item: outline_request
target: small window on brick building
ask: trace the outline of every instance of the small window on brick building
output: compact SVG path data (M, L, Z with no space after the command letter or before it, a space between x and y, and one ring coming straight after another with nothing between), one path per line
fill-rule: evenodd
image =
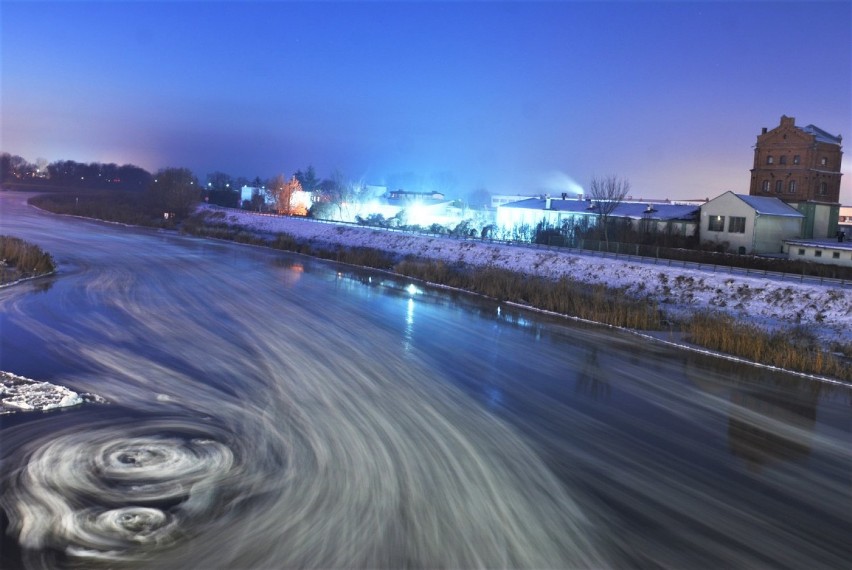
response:
M769 180L764 180L762 183L762 188L763 192L769 192L770 190L770 184Z
M820 161L820 163L822 166L826 166L828 163L827 157L822 157Z
M832 258L835 259L839 259L840 257L840 252L833 252L832 254Z
M774 159L772 155L768 155L770 156L767 156L767 164L772 164L774 163Z
M827 194L827 183L822 181L819 185L819 196L823 196Z
M805 249L803 248L799 248L798 251L798 255L805 255Z
M728 233L745 233L746 217L735 217L731 216L729 220L728 227Z
M793 160L793 164L796 165L800 164L800 155L794 155Z
M783 187L783 181L781 180L776 180L775 185L775 192L778 193L782 193Z
M790 180L788 186L788 193L793 194L795 194L797 190L797 184L796 180Z
M820 250L816 250L814 254L816 258L817 257L822 257L822 251Z
M725 216L710 216L708 222L708 231L714 231L719 232L724 231Z
M787 156L783 155L779 157L779 164L784 165L786 165L787 162L786 157Z

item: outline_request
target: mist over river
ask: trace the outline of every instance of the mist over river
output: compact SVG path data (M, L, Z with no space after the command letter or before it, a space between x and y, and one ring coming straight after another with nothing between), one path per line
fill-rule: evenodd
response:
M110 404L0 416L2 568L630 568L841 568L852 559L852 401L849 388L670 348L628 334L518 310L481 298L434 289L400 278L281 252L43 213L25 204L26 195L0 194L0 232L38 244L57 259L57 275L0 289L0 370L101 395Z

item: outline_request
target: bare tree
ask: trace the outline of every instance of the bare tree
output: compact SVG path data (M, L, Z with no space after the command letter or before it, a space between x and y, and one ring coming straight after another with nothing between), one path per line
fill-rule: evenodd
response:
M628 194L630 190L630 185L629 180L612 175L608 175L600 178L596 177L592 178L589 189L588 196L592 201L594 209L598 215L599 226L603 232L604 238L608 247L608 234L607 229L612 213L625 198Z

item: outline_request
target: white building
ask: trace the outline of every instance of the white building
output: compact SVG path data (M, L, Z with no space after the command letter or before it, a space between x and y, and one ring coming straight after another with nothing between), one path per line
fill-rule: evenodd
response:
M784 240L784 250L789 259L852 267L852 240L844 238L844 240L834 239L796 239Z
M744 254L783 253L783 240L801 237L802 222L805 216L793 207L774 197L765 197L736 194L729 191L701 205L700 230L700 238L702 243L716 244L716 246L729 252Z

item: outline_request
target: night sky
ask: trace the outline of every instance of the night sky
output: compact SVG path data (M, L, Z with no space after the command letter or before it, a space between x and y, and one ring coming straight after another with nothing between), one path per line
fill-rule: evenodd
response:
M593 2L310 2L22 2L3 0L0 6L2 61L2 150L31 160L132 163L152 171L168 166L189 167L201 178L216 169L237 176L266 178L313 165L321 177L339 169L347 178L417 190L438 189L455 196L482 187L495 194L577 190L595 176L614 174L629 178L636 198L705 198L730 190L747 194L755 140L762 127L774 128L783 114L852 139L852 2ZM840 201L852 204L852 151L847 149Z

